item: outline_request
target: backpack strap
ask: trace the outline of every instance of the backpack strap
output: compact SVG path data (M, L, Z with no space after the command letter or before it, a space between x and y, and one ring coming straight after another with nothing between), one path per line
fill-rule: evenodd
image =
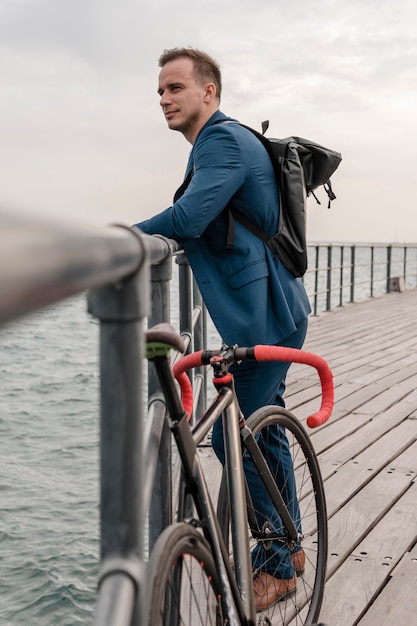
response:
M228 213L228 228L226 246L227 249L234 249L235 233L235 225L234 220L236 220L263 242L267 243L272 238L265 231L248 217L236 208L230 205L228 205L225 209ZM182 184L176 191L173 198L174 203L181 198L190 184L193 174L193 169L191 169L186 176ZM232 120L218 120L213 124L228 123L232 123L242 125ZM245 127L258 137L262 137L255 131L249 127Z
M191 181L193 173L193 169L191 169L188 173L182 184L177 190L174 195L173 199L173 203L175 203L185 192Z
M327 194L329 199L328 202L328 209L332 208L331 207L331 202L336 199L336 195L334 194L330 180L328 180L323 186Z
M233 249L235 236L235 227L234 220L236 220L259 239L266 243L271 239L271 236L265 232L262 228L235 207L229 205L224 209L228 211L228 222L227 249ZM257 137L266 148L269 155L268 147L264 144L268 141L259 133L250 127L249 127L234 120L226 120L222 119L214 122L213 125L222 124L234 124L245 128ZM269 122L262 122L262 131L263 133L268 129Z
M230 220L235 219L248 230L265 243L267 243L271 238L271 236L265 232L262 228L240 211L231 205L229 208L229 231L230 229ZM233 245L231 246L228 245L228 247L233 247Z
M226 248L230 250L234 248L235 232L235 223L233 215L233 207L227 206L225 210L227 210L228 224L227 239L226 244Z

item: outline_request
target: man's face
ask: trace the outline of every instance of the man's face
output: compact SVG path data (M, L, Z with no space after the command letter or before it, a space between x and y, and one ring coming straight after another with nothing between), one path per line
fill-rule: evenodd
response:
M188 140L198 132L206 120L204 116L206 109L204 105L204 100L206 93L204 86L197 83L193 73L193 61L188 58L180 58L169 62L160 70L158 92L161 97L160 104L170 129L181 131Z

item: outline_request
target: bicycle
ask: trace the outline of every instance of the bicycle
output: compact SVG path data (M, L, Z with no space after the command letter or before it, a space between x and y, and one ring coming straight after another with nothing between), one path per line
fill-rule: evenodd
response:
M321 409L307 419L310 427L321 425L331 416L334 395L332 373L322 357L300 350L270 346L247 348L223 346L220 350L202 351L184 356L170 369L169 350L185 351L182 339L169 324L161 324L147 331L147 358L154 363L168 410L170 427L175 440L182 466L181 489L176 522L161 533L151 553L148 574L148 608L149 624L234 624L239 625L312 624L318 620L324 589L327 554L327 521L325 497L319 465L307 432L300 422L287 410L277 406L265 406L245 420L239 408L229 367L244 360L270 360L305 363L317 368L322 388ZM222 415L226 457L216 512L202 469L197 447ZM265 611L255 612L253 578L271 566L271 550L279 568L290 559L297 585ZM192 387L186 370L203 365L211 365L214 375L213 382L218 394L193 427L188 421L193 405ZM296 485L289 486L286 476L277 477L268 462L268 437L277 435L288 442L288 449L291 453ZM255 509L256 489L249 489L245 476L248 466L259 481L259 489L269 500L268 506L275 512L272 523ZM187 497L193 498L194 510L190 515L187 505ZM257 550L256 567L252 567L251 552ZM291 490L294 494L291 502L288 495Z

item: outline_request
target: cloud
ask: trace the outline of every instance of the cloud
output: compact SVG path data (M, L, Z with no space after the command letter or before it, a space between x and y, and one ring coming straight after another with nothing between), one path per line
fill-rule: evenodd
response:
M345 159L335 177L338 199L331 212L312 210L309 228L313 239L388 239L393 236L392 207L396 205L396 237L415 240L416 236L409 206L413 193L413 171L417 155L414 139L417 129L417 42L414 34L417 12L414 0L350 0L322 0L291 3L280 0L179 0L174 4L163 0L0 0L0 41L2 98L0 102L0 169L2 176L0 203L103 221L136 221L166 207L182 177L190 146L176 133L169 132L159 111L157 91L157 58L165 47L193 45L210 52L222 65L224 88L222 110L258 128L263 119L270 119L270 136L304 135L341 151Z

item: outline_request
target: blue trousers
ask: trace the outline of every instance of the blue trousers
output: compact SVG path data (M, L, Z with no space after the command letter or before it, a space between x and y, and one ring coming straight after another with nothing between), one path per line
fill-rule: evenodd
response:
M290 364L278 362L244 362L230 369L234 376L236 392L243 414L247 418L257 409L263 406L272 404L284 407L285 380ZM294 519L300 520L293 467L288 442L284 428L278 426L273 434L269 428L268 439L268 449L263 451ZM277 542L273 542L266 556L262 546L257 545L252 554L253 567L259 567L277 577L290 578L294 575L294 569L288 551ZM260 481L251 461L244 456L244 469L260 526L267 520L272 528L279 527L280 521L273 505L268 506L269 500L266 496L264 487L259 485ZM299 324L296 332L278 344L287 347L301 348L304 342L307 330L307 318ZM213 448L220 461L224 464L224 447L222 421L220 418L213 427L212 440ZM262 450L264 442L258 434L258 442Z

